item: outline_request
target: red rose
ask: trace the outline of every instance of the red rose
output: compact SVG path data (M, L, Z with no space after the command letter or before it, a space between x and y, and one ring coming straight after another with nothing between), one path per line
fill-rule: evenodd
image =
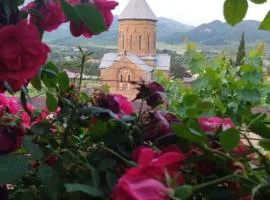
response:
M150 89L151 92L160 92L164 93L165 91L164 87L162 85L155 81L154 81L150 83L146 86Z
M14 91L20 90L21 86L27 84L29 80L36 75L41 65L44 65L47 59L50 50L48 46L40 41L40 36L39 32L35 26L26 22L27 21L23 21L16 25L10 25L3 27L0 31L0 90L5 90L3 85L4 81L8 82L11 86Z
M111 11L112 10L118 5L118 3L112 0L87 0L89 4L90 3L93 3L99 11L100 11L104 18L104 21L106 28L109 28L111 25L113 21L113 15ZM82 22L78 24L75 22L71 21L70 24L70 29L73 36L76 37L83 35L85 37L89 38L97 34L92 31ZM69 0L70 3L74 5L80 4L82 2L79 0Z
M120 108L120 110L126 114L126 115L130 115L130 114L134 113L133 106L131 103L132 102L129 102L127 98L121 95L112 95L114 96L114 100L119 104Z
M40 27L44 30L49 32L54 30L58 28L61 24L67 21L67 19L63 11L62 10L61 5L59 0L47 0L46 2L38 3L35 1L31 2L26 6L25 10L31 9L35 9L39 11L42 15L42 17L34 15L35 14L30 14L30 22Z
M0 199L3 200L8 200L8 191L6 186L4 185L0 185Z
M138 164L138 166L131 169L126 172L120 179L117 185L114 190L112 195L114 200L122 200L126 199L133 200L165 200L170 199L168 195L170 190L165 184L165 169L167 169L169 174L173 177L181 175L179 172L179 163L184 160L185 160L185 156L180 153L176 151L163 153L158 153L150 148L140 147L134 152L133 156L135 160ZM184 182L178 183L183 185Z
M160 105L162 104L166 106L168 104L166 95L164 87L158 83L154 81L148 84L147 84L144 82L140 83L138 88L136 89L139 91L136 97L133 101L140 99L142 99L146 100L148 106L155 108Z
M0 130L0 155L7 154L11 152L15 151L20 148L23 140L24 135L24 131L20 128L8 127L1 127Z
M181 123L177 118L177 117L170 113L166 113L159 110L157 110L153 112L145 112L142 116L142 120L143 124L144 134L147 139L152 140L156 139L158 137L163 136L169 134L173 132L172 128L172 124L178 123L177 124Z

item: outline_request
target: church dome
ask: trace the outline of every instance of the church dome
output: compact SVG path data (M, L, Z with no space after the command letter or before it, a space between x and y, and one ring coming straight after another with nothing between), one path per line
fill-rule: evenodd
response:
M119 17L119 20L138 19L141 20L149 20L156 21L158 20L154 13L151 9L146 0L130 0L128 4L122 13Z

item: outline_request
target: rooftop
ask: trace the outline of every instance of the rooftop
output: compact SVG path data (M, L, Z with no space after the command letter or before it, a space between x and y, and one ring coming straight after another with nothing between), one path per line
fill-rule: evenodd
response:
M149 72L153 70L153 67L152 67L147 64L146 64L145 60L149 60L149 58L153 59L155 62L155 69L158 70L165 71L169 71L170 69L170 55L166 54L158 54L154 57L139 57L133 54L127 54L126 56L129 60L135 64L143 70L147 72ZM104 55L101 61L101 63L99 67L101 69L105 69L110 67L117 62L122 62L120 61L121 57L116 53L108 53Z
M119 16L119 20L131 19L150 20L156 21L158 20L154 13L151 9L146 0L130 0L128 4L125 8L121 15Z

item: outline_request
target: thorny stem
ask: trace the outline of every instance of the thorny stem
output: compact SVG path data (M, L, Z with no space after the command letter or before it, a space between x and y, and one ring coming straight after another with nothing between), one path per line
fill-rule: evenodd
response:
M99 145L97 146L104 150L112 154L127 164L131 167L134 167L138 165L134 162L129 160L128 160L116 152L111 149L107 147L102 145Z
M79 92L81 89L82 81L84 68L85 64L85 59L86 57L84 53L82 56L82 58L80 66L80 73L79 88Z
M143 108L144 103L144 99L142 99L141 102L139 112L139 117L140 119L141 115Z
M193 187L193 192L196 191L200 190L207 187L214 185L217 185L218 184L226 181L237 177L237 175L236 174L232 174L227 176L211 181L201 184L197 185Z

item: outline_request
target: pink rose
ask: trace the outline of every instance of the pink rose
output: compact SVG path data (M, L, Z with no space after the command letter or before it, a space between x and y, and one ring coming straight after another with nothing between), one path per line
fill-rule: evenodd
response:
M119 104L120 108L120 110L124 112L127 115L132 115L130 114L134 113L133 106L131 102L129 102L127 98L121 95L112 95L114 96L114 100Z
M223 121L222 126L222 130L225 131L227 130L235 127L233 121L229 118L225 118Z
M3 27L0 31L0 66L1 64L0 73L0 92L5 90L3 83L6 81L11 86L14 91L20 90L21 86L26 85L32 77L36 75L41 66L45 64L50 50L48 46L40 41L40 34L35 25L29 24L25 21L21 21L18 25L10 25Z
M20 117L21 117L23 127L28 128L29 130L31 123L31 119L29 115L25 112L22 112Z
M200 128L204 131L210 135L214 135L218 130L218 129L222 128L222 131L224 131L234 127L234 125L231 119L229 118L224 119L217 117L203 117L198 120L200 125Z
M67 21L67 19L61 7L60 0L48 0L46 1L41 2L43 3L38 3L35 1L29 3L25 8L25 10L31 9L35 9L39 11L42 15L42 17L37 16L32 14L30 14L30 22L40 27L44 30L49 32L54 30L58 28L61 24Z
M8 104L8 100L7 96L3 93L0 93L0 105L5 106Z
M17 97L10 97L8 101L8 105L7 105L9 112L10 113L15 115L16 114L21 110L21 106L19 102L18 101Z
M118 184L116 188L114 189L112 197L115 200L168 200L170 199L168 195L169 189L162 183L152 178L148 178L146 177L137 170L130 170L129 172L120 179Z
M167 169L169 174L174 177L182 174L179 174L179 163L185 160L185 156L180 153L176 151L163 153L158 153L150 148L140 147L134 152L133 156L135 160L139 165L129 170L119 179L118 183L113 192L112 196L114 200L122 200L126 199L133 200L170 200L168 194L171 190L166 186L165 175L165 169Z
M19 102L18 101L17 97L7 97L5 94L1 93L0 94L0 108L2 108L2 110L14 115L18 113L21 109L21 106Z
M113 21L113 15L111 11L112 10L118 5L118 3L112 0L87 0L89 4L90 3L91 3L100 11L104 18L104 22L107 29L110 27ZM76 37L83 35L85 37L89 38L93 36L94 35L99 34L92 31L82 22L78 24L72 21L70 23L70 29L73 36ZM69 0L69 1L71 4L76 5L81 3L80 0Z

